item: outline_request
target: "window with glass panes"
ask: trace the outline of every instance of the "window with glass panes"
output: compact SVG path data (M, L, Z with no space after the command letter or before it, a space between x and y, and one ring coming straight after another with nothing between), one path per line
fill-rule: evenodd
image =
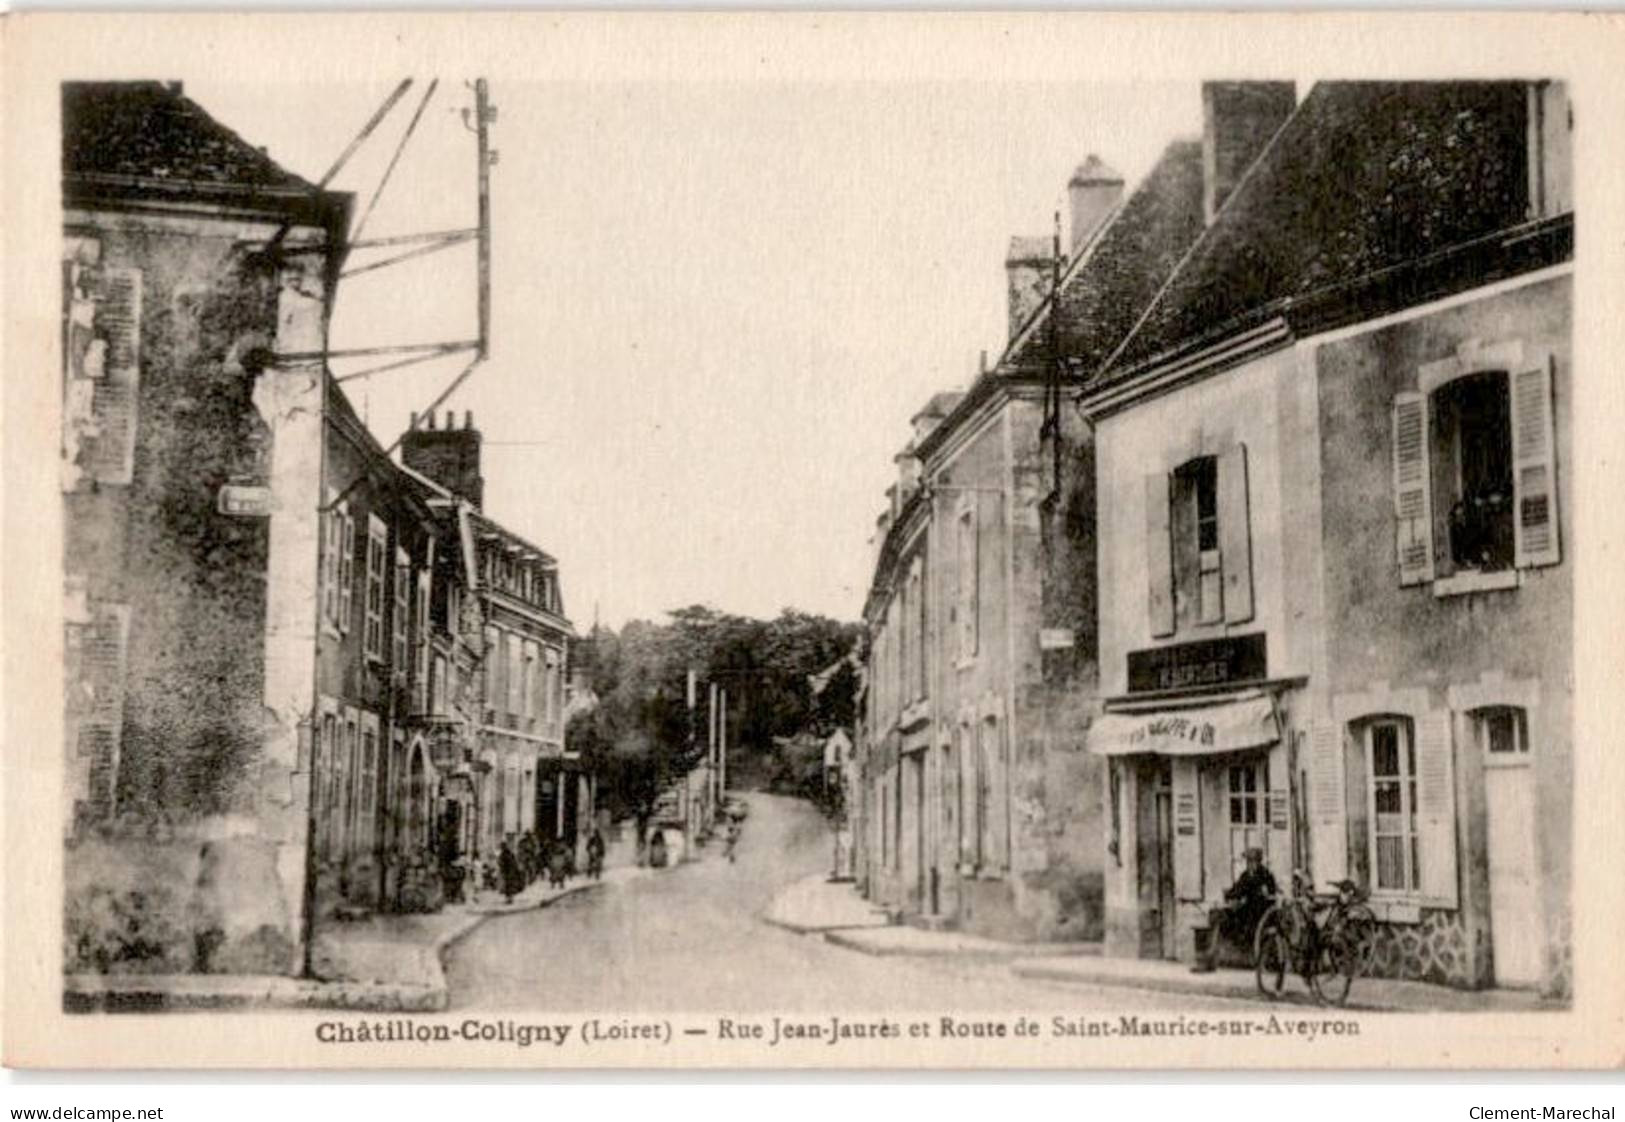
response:
M1263 848L1267 823L1267 804L1264 765L1261 760L1227 766L1227 800L1232 876L1237 876L1245 867L1245 853L1248 848Z
M1370 803L1370 846L1375 890L1385 893L1419 890L1416 754L1409 723L1398 719L1378 719L1367 724L1364 731Z

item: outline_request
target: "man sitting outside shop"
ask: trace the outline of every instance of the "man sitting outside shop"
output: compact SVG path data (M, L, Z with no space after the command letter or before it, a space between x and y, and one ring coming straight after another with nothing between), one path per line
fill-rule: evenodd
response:
M1226 906L1210 910L1208 918L1209 933L1205 950L1192 970L1198 974L1215 971L1221 941L1230 940L1244 947L1250 956L1257 923L1273 903L1278 891L1274 877L1263 864L1263 851L1253 846L1244 851L1245 868L1225 894Z

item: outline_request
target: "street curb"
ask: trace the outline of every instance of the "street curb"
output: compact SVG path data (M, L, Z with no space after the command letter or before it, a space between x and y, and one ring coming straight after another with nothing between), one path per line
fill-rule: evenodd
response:
M826 931L823 939L833 945L877 957L910 957L987 962L1011 961L1033 957L1034 947L1021 945L974 947L878 946L856 934L873 928L848 927ZM1045 948L1052 956L1091 957L1100 954L1099 944L1080 944L1076 950L1057 947Z
M258 1008L285 1009L329 1009L372 1012L443 1012L449 1005L444 958L449 950L489 918L540 910L562 899L605 886L605 881L589 881L571 885L547 899L467 913L463 922L441 934L424 950L437 976L424 983L398 982L312 981L277 975L64 975L63 1010L70 1013L102 1011L140 1013L171 1011Z
M1109 972L1088 973L1040 964L1016 962L1010 968L1012 974L1019 977L1050 982L1225 999L1246 1000L1265 1008L1303 1006L1357 1012L1404 1012L1405 1008L1390 1002L1357 1000L1345 1006L1322 1006L1307 992L1287 994L1283 1000L1271 1001L1260 994L1255 983L1249 984L1214 978L1210 975L1193 975L1191 981L1173 976L1165 977L1126 978ZM1209 978L1199 983L1195 978Z
M800 935L816 934L823 933L827 936L836 932L870 930L896 925L884 923L854 925L850 924L831 925L817 924L803 924L769 914L764 912L758 916L761 922Z

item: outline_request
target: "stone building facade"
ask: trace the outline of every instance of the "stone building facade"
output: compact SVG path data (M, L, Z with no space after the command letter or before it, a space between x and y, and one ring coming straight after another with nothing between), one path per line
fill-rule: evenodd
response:
M67 703L65 964L68 971L285 972L300 967L305 884L315 612L321 367L272 365L269 355L322 350L351 199L299 180L209 117L176 84L68 83L63 88L63 486Z
M1278 877L1302 868L1318 888L1347 876L1366 888L1382 924L1374 971L1470 988L1497 983L1567 994L1572 836L1572 576L1562 550L1573 537L1568 497L1572 227L1566 94L1557 83L1321 83L1295 109L1225 202L1142 323L1080 395L1098 450L1103 715L1090 731L1090 748L1110 761L1104 797L1115 863L1107 877L1107 952L1187 960L1247 847L1262 847ZM1382 175L1350 179L1348 166L1382 168Z

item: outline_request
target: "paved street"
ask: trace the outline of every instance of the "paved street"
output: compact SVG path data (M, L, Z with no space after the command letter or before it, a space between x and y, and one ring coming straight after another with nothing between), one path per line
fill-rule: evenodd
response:
M452 1009L500 1009L781 1012L825 1012L837 1008L889 1011L938 1007L945 996L961 1011L1060 1011L1132 1008L1188 1011L1242 1007L1232 1001L1047 983L1014 978L1005 964L876 957L832 946L815 935L796 935L759 919L777 889L828 866L831 838L821 818L805 802L753 794L736 864L728 864L712 846L702 861L573 897L548 908L488 920L450 953L447 969Z

